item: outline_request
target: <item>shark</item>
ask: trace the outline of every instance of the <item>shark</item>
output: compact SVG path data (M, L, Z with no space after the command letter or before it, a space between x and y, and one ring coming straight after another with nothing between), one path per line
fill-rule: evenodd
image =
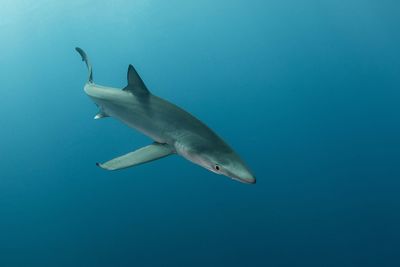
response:
M102 163L95 164L101 168L107 170L117 170L135 166L163 158L170 155L176 154L214 173L225 176L246 184L256 184L256 178L241 158L227 143L205 124L185 110L151 93L133 66L129 65L127 73L127 86L121 89L94 84L92 66L86 53L81 48L75 47L86 65L88 72L88 77L83 90L99 108L99 112L95 115L94 119L100 119L108 117L112 117L152 139L152 143L136 150Z

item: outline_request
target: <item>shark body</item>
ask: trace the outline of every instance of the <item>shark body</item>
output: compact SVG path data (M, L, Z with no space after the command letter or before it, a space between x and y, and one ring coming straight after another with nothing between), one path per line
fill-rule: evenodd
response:
M151 161L173 154L178 154L190 161L218 174L224 175L244 183L253 184L257 181L254 176L240 157L222 139L203 123L188 112L165 100L150 93L146 86L132 65L128 66L128 85L123 89L101 86L93 83L92 67L86 54L82 49L76 48L88 68L88 80L84 87L84 91L96 104L100 110L94 119L99 119L110 116L119 120L144 134L152 139L154 143L104 163L96 163L100 167L107 170L115 170L130 167Z

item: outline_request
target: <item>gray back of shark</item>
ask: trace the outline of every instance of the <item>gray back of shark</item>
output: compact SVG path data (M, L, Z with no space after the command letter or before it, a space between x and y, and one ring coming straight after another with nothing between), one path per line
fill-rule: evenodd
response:
M255 184L255 178L243 161L222 139L203 123L192 115L177 106L150 93L146 86L132 65L129 65L127 78L128 84L125 88L121 89L97 85L93 81L92 67L86 54L82 49L76 48L88 68L88 82L84 85L84 90L100 109L94 119L99 119L107 117L113 117L153 139L154 143L103 163L96 163L100 167L107 170L116 170L134 166L151 161L173 154L177 154L215 173L224 175L244 183Z

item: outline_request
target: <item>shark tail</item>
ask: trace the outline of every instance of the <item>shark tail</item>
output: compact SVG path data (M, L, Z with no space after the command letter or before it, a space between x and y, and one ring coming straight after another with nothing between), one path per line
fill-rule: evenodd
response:
M89 83L93 83L93 79L92 66L87 55L84 50L78 47L76 47L75 50L79 53L82 58L82 62L83 60L86 64L88 69L88 81Z

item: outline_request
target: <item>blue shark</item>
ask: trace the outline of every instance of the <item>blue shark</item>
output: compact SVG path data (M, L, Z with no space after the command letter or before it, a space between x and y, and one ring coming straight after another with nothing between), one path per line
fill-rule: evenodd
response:
M223 139L198 119L186 111L175 105L151 93L133 66L129 64L127 76L127 86L121 89L103 86L94 83L92 66L87 55L82 49L77 47L76 50L86 64L88 71L88 78L83 90L99 108L99 113L93 118L100 119L107 117L112 117L151 138L153 143L103 163L95 163L100 167L106 170L119 170L159 159L171 155L176 154L214 173L226 176L238 181L249 184L254 184L257 180L245 163L239 156Z

